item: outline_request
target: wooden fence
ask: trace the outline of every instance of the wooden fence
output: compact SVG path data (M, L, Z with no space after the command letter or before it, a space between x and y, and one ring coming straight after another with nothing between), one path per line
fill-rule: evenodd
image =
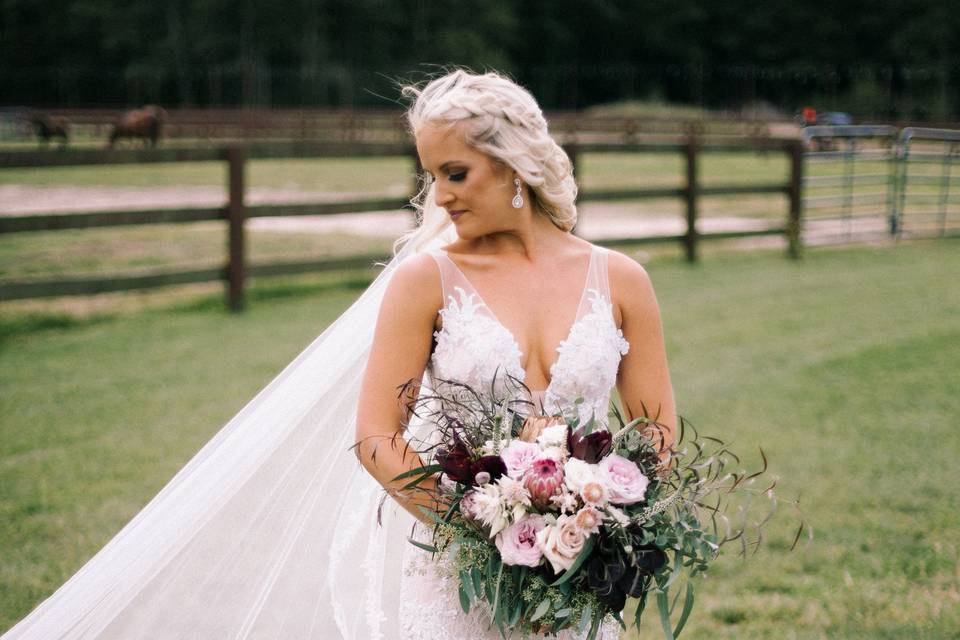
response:
M415 148L410 142L372 144L316 142L235 145L208 149L79 150L60 152L0 152L0 168L217 161L228 164L228 204L224 207L0 216L0 235L15 233L128 225L186 223L208 220L228 221L228 260L223 268L155 272L147 275L0 282L0 301L151 288L179 284L225 280L228 306L234 311L244 308L244 291L247 278L319 271L365 268L390 256L378 255L359 255L346 258L247 265L243 226L248 218L370 212L400 209L408 205L408 199L366 199L327 203L248 206L245 202L245 162L265 158L319 158L372 156L409 156L420 170ZM792 139L746 138L736 141L689 137L671 142L594 143L564 146L575 166L583 153L681 153L685 158L685 185L677 187L581 191L578 202L662 198L679 198L686 204L686 231L680 235L607 239L597 243L606 245L628 245L655 242L680 242L689 261L697 261L700 240L765 235L784 235L788 242L788 256L801 258L800 218L803 157L802 142ZM757 230L700 234L696 228L700 200L707 195L786 194L789 204L784 226ZM703 186L698 179L698 162L703 153L756 153L761 151L786 153L791 169L789 180L782 184L762 184Z
M202 140L225 144L232 140L273 140L284 139L351 142L404 142L409 138L402 110L264 109L255 108L233 109L200 109L180 108L169 110L162 136L168 139ZM558 111L545 114L553 136L563 144L597 141L635 141L636 137L696 135L766 138L771 136L771 130L800 132L799 125L788 119L748 118L738 115L711 114L705 117L656 115L635 116L623 115L593 115L579 111ZM45 111L48 115L64 116L69 120L73 131L82 131L89 137L107 140L113 125L122 114L122 109L56 109ZM33 135L25 119L32 111L24 110L18 118L14 113L13 119L21 122L23 135Z

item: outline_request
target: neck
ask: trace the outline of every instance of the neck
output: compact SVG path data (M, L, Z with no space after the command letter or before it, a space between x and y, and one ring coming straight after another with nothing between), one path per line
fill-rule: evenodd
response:
M534 262L541 254L553 252L556 247L565 242L570 234L556 226L546 213L532 210L516 228L491 233L477 238L470 243L471 249L477 253L499 255L517 255Z

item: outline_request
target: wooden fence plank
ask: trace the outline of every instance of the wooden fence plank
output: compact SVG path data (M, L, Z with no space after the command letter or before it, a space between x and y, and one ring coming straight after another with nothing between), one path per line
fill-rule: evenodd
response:
M54 280L40 280L0 282L0 301L74 295L88 295L101 293L148 289L173 285L216 281L224 278L225 269L221 267L196 270L157 272L147 274L76 278L68 277L61 277Z
M227 154L228 170L229 199L227 214L229 224L228 239L227 289L228 305L231 311L238 312L244 308L245 254L244 226L245 220L244 200L245 186L245 149L239 146L229 147Z
M49 214L6 216L0 216L0 233L29 232L131 225L185 223L212 220L221 220L226 217L225 208L167 209L124 211L81 212Z

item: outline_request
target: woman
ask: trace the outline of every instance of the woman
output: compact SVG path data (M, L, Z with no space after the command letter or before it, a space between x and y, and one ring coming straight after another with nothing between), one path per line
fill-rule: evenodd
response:
M418 97L408 116L421 164L431 177L423 202L425 222L408 242L418 242L446 224L455 227L455 239L441 247L428 249L404 262L386 290L361 390L357 423L359 454L366 468L415 518L426 519L419 506L434 507L435 479L414 491L401 492L393 477L424 464L413 448L394 446L406 412L395 391L406 381L428 375L428 385L437 377L486 389L498 370L512 374L529 387L539 411L572 407L577 395L588 401L579 406L605 424L611 386L616 383L627 415L632 418L651 408L662 424L673 429L675 412L658 308L650 281L642 267L622 254L602 249L569 233L576 221L576 187L567 155L549 136L546 123L530 93L492 72L478 77L458 70L410 93ZM480 611L461 614L456 585L430 566L425 554L409 546L401 593L400 620L406 638L460 638L497 637ZM616 637L618 626L613 621L604 627L604 637Z
M551 139L539 109L530 94L497 74L473 75L458 70L409 93L418 97L409 114L424 168L435 178L422 193L422 225L401 243L395 257L358 300L213 437L125 527L69 580L3 636L1 640L228 638L358 639L431 637L448 595L428 571L414 571L425 559L410 553L409 534L417 497L398 495L392 477L422 462L401 448L378 446L387 440L395 443L402 416L395 386L425 373L483 378L491 362L506 363L548 406L589 381L593 406L600 408L615 381L629 416L659 409L659 422L672 427L674 410L657 305L644 269L622 255L590 245L568 233L576 221L575 186L567 157ZM483 621L454 615L441 621L439 637L454 638ZM381 504L383 484L399 499ZM553 349L562 338L566 346L554 365ZM449 302L440 273L458 296ZM432 332L437 331L436 348L428 366Z

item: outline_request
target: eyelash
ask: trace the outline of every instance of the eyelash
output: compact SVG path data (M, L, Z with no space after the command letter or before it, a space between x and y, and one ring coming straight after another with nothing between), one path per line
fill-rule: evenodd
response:
M449 179L456 182L459 182L464 180L467 174L466 170L459 173L450 174ZM429 182L436 182L436 177L431 174L429 177Z

